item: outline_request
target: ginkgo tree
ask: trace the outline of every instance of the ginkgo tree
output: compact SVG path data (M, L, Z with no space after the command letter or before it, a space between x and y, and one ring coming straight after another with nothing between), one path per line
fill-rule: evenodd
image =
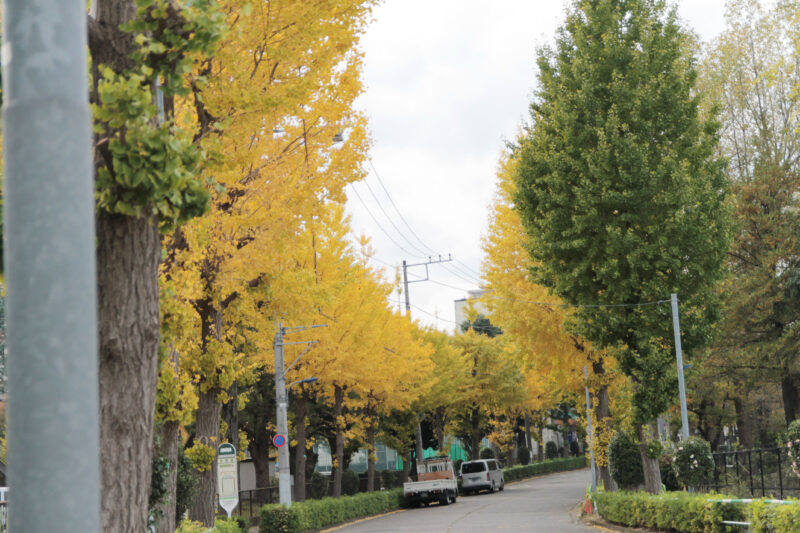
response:
M199 339L195 350L182 354L184 366L197 376L198 406L191 457L195 460L201 487L190 515L209 527L213 522L215 483L214 451L219 442L220 406L230 398L229 389L239 380L262 367L266 352L256 352L254 347L268 345L272 330L263 323L275 276L294 265L287 263L294 240L323 200L342 198L342 186L362 175L357 166L367 146L363 117L353 112L352 101L360 91L361 58L355 47L373 2L368 1L315 4L289 0L264 4L232 1L222 3L230 28L215 55L200 67L206 84L193 86L195 98L181 102L177 112L198 122L198 138L217 155L209 215L192 222L173 235L166 252L172 268L196 273L199 290L183 299L197 313ZM332 147L333 136L347 126L347 142Z
M514 174L518 163L514 150L502 155L497 172L497 192L491 208L489 230L483 241L485 256L483 271L487 291L483 298L485 305L490 309L492 320L501 327L510 341L517 347L516 354L524 370L529 387L530 409L542 413L562 395L581 391L584 385L583 368L588 365L592 370L592 388L595 394L596 433L600 442L609 442L610 422L608 383L614 377L607 374L606 355L595 352L589 343L570 332L567 327L572 310L545 286L535 283L531 278L532 260L527 252L527 238L518 212L513 208L516 189ZM601 460L598 464L604 485L609 489L614 486L606 462ZM598 454L602 459L606 454Z

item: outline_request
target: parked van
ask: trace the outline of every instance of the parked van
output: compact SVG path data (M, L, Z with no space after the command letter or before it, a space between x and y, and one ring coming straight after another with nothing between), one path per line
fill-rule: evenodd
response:
M460 469L460 474L462 482L461 491L467 494L485 489L491 492L504 489L504 479L502 470L497 460L491 459L468 461L462 463Z

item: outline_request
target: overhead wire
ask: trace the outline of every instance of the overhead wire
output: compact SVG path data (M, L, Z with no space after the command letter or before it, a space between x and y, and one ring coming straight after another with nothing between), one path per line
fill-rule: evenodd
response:
M419 243L433 255L444 255L427 245L412 228L400 211L384 183L371 158L366 158L371 168L386 196L400 219L411 234ZM474 273L467 272L456 265L452 267L463 274L474 279L467 279L454 273L444 265L441 266L453 275L471 283L477 282L480 285L480 274L470 267L456 258L452 259L457 263L462 264ZM380 204L377 198L373 193L373 197ZM389 219L389 216L384 209L384 213ZM400 231L395 225L395 230ZM418 250L422 250L418 247L414 246ZM410 242L405 236L406 240Z
M351 189L355 194L361 204L375 223L381 232L399 249L410 256L420 258L424 258L424 256L419 256L407 250L393 239L391 235L386 231L363 200L355 187L351 187Z

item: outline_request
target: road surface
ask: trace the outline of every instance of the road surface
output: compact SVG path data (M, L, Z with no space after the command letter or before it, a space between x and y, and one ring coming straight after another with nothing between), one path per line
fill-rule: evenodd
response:
M367 519L348 525L328 530L339 533L394 532L435 533L475 533L489 531L540 533L586 533L597 530L580 523L571 511L583 500L590 481L589 469L542 476L507 484L504 491L491 494L485 493L469 496L459 496L455 504L444 506L435 503L426 508L404 510L380 517Z

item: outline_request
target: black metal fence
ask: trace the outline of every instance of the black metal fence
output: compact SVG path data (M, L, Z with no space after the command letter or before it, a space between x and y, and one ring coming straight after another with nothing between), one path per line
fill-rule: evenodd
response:
M713 454L715 464L714 479L709 488L718 492L743 497L771 497L783 499L787 497L800 497L800 478L792 471L791 462L783 448L769 448L763 449L721 451Z

